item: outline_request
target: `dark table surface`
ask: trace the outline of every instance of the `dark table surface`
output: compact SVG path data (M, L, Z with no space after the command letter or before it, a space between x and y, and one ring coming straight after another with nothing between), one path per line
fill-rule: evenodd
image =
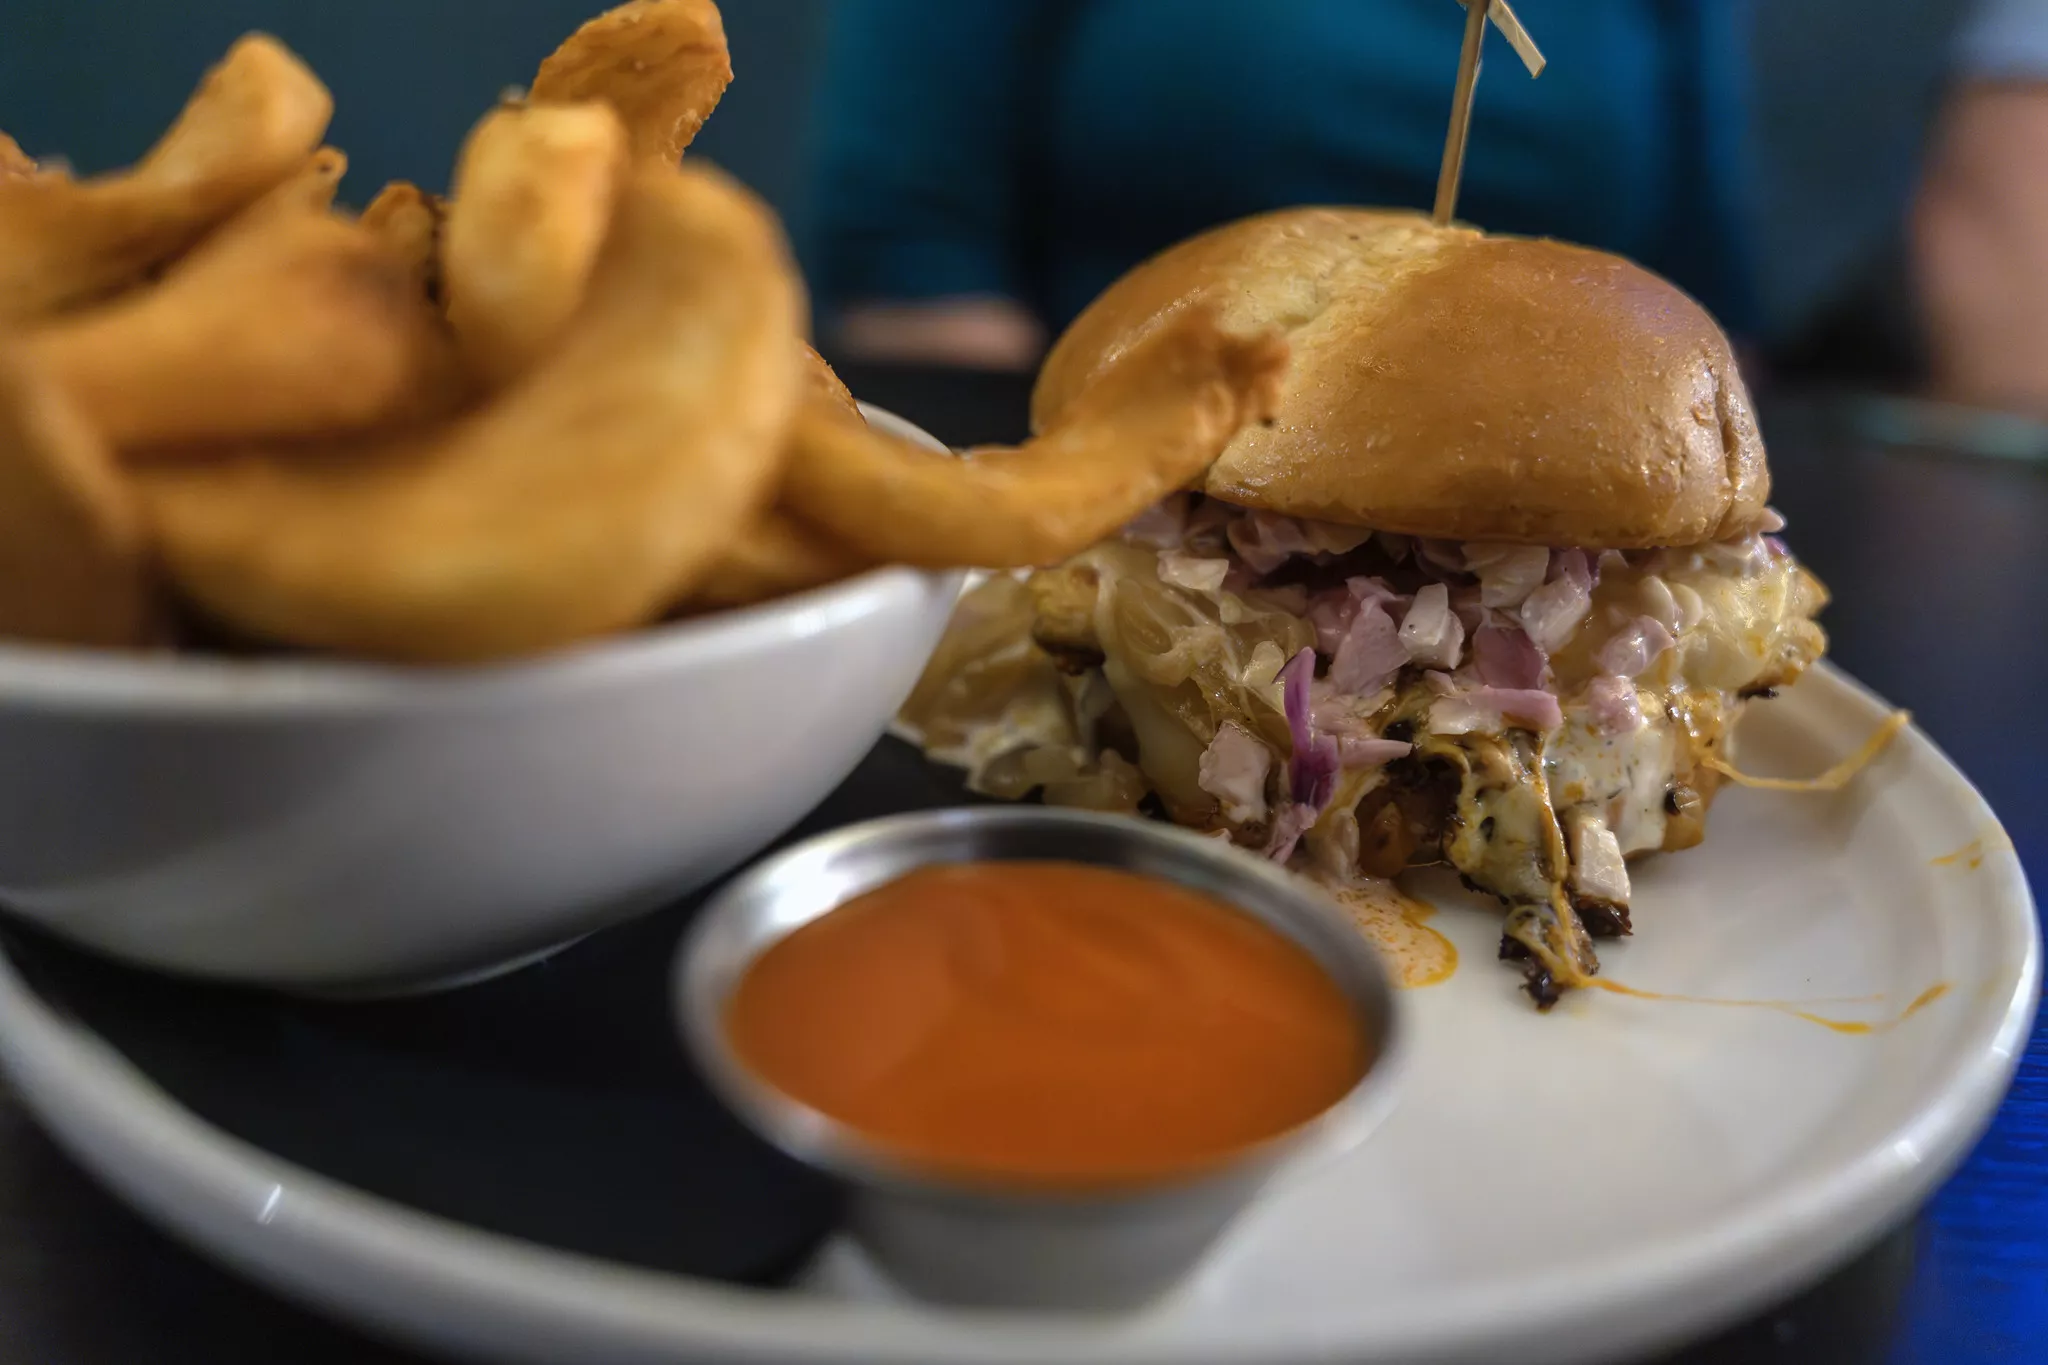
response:
M1972 778L2002 817L2036 886L2048 868L2048 807L2031 784L2048 763L2048 724L2031 705L2048 672L2048 465L1969 456L1936 445L1888 445L1860 434L1856 399L1766 394L1761 405L1790 540L1837 594L1827 618L1835 660L1914 715ZM1762 1361L1964 1365L2048 1361L2048 1023L2038 1024L2015 1086L1982 1144L1918 1219L1859 1253L1820 1286L1787 1285L1784 1304L1676 1357L1668 1365ZM0 1365L129 1365L138 1361L316 1365L418 1360L250 1289L153 1231L99 1190L42 1136L12 1097L0 1089ZM1013 379L847 368L853 389L958 444L1014 438L1022 424L1027 389Z

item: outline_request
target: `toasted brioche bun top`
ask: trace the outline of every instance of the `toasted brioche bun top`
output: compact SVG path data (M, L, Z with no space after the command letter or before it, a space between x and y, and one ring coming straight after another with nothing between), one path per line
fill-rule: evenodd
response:
M1727 338L1701 307L1672 284L1619 257L1552 241L1495 237L1412 214L1341 207L1279 211L1221 227L1170 249L1129 273L1094 302L1054 346L1034 391L1033 426L1053 427L1074 398L1168 318L1199 302L1214 302L1233 331L1282 330L1293 348L1285 396L1275 422L1244 430L1210 469L1203 491L1230 502L1297 516L1429 537L1625 549L1694 544L1744 534L1759 521L1770 487L1762 443Z

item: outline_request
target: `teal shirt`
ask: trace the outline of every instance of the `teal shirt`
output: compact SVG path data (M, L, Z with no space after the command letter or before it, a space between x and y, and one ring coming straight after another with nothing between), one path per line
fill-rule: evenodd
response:
M822 305L998 292L1025 301L1057 328L1131 265L1193 232L1258 210L1314 202L1424 207L1431 203L1456 72L1462 15L1449 0L833 0L828 63L817 118L818 160L806 261ZM1551 62L1533 82L1502 38L1489 34L1458 215L1490 230L1555 236L1623 253L1673 278L1738 330L1751 321L1748 208L1742 201L1747 123L1746 0L1518 0L1517 10Z

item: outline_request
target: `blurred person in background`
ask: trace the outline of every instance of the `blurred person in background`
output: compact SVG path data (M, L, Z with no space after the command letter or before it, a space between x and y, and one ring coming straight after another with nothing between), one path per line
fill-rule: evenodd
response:
M1023 370L1094 295L1142 258L1201 229L1264 209L1319 201L1427 208L1432 201L1458 54L1459 12L1447 0L835 0L818 109L809 262L828 337L849 358ZM2048 415L2048 0L1813 0L1762 7L1753 0L1517 0L1517 11L1551 62L1533 82L1497 34L1489 34L1458 216L1493 231L1554 236L1625 254L1685 286L1749 344L1781 343L1814 326L1895 234L1910 264L1927 370L1946 396ZM1870 108L1897 112L1885 147Z
M1940 391L1966 401L2048 415L2048 0L1985 0L1956 47L1958 83L1944 111L1913 217L1914 258L1935 383Z

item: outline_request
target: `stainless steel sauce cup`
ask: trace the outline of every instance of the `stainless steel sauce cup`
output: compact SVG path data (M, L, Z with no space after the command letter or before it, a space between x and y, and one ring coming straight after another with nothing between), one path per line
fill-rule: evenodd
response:
M1285 1167L1352 1149L1367 1137L1391 1108L1403 1050L1396 996L1375 952L1325 895L1274 865L1199 835L1156 822L1027 806L985 806L910 814L842 828L777 854L734 880L707 905L682 946L673 980L684 1041L706 1077L731 1107L774 1145L843 1181L849 1192L849 1230L877 1264L912 1294L935 1301L983 1306L1106 1309L1135 1306L1163 1292L1184 1276L1263 1186ZM1204 1172L1135 1185L1062 1192L935 1176L877 1149L858 1132L773 1088L734 1057L725 1028L726 1004L751 963L782 937L859 895L923 865L993 859L1066 861L1104 865L1180 883L1254 915L1310 952L1346 994L1374 1047L1372 1064L1354 1087L1316 1119L1240 1151Z

